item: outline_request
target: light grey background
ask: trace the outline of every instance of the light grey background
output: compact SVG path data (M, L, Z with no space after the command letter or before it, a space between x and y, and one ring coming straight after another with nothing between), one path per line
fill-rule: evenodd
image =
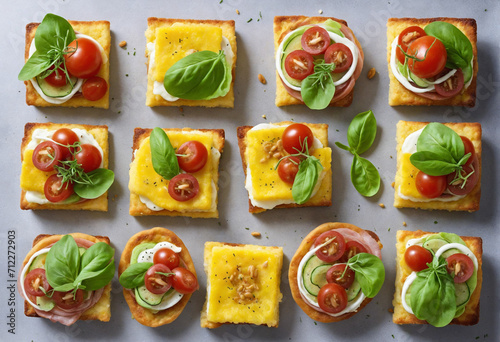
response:
M498 341L500 316L498 288L500 284L498 217L498 132L500 35L498 25L500 7L497 1L276 1L211 0L203 1L95 1L57 0L3 1L0 24L2 60L0 64L1 130L0 140L2 147L0 213L0 341L49 341L111 340L134 341L167 339L172 341L217 340L231 341L290 340L416 341L445 339L451 341ZM40 233L62 234L75 231L109 236L115 249L117 262L128 238L135 233L156 226L170 228L183 239L193 257L201 286L178 319L172 324L154 329L142 326L132 319L116 277L113 282L111 322L78 322L70 328L46 320L24 317L21 297L16 293L16 335L8 334L7 230L16 230L17 269L30 248L33 238ZM247 200L236 135L236 126L289 120L329 124L329 146L336 141L346 142L347 126L354 115L372 108L378 121L378 133L373 147L365 154L379 169L382 179L381 191L373 198L364 198L355 191L349 180L351 155L333 146L333 206L324 208L282 209L255 215L248 214ZM392 323L391 312L395 273L395 234L398 229L444 231L483 237L483 282L480 323L474 327L451 326L440 329L427 326L398 326ZM132 134L134 127L156 127L224 128L226 133L226 143L220 169L219 219L197 219L158 217L135 218L128 215L128 166L131 159ZM386 20L390 17L436 17L440 16L476 18L478 27L478 98L476 107L471 109L447 107L389 107L386 53ZM234 109L178 108L149 108L145 106L146 70L144 57L146 20L150 16L182 18L235 20L238 46ZM110 135L110 168L116 172L116 180L109 194L109 209L108 213L41 211L20 211L19 206L20 145L25 122L108 124ZM478 121L483 125L483 169L481 209L475 213L454 213L393 208L393 182L396 164L395 135L396 121L402 120L447 122ZM385 246L382 253L386 268L386 279L383 289L362 312L346 321L329 324L315 323L292 300L287 278L289 261L304 236L319 224L330 221L348 222L377 232ZM25 87L16 77L23 64L25 24L39 22L48 11L76 20L108 20L112 23L110 110L93 109L37 108L25 105ZM348 108L313 111L301 106L278 108L274 105L275 80L272 24L274 15L318 15L320 9L324 15L345 19L361 41L365 54L365 67L356 85L353 104ZM283 246L285 254L281 289L284 296L280 308L280 328L229 325L213 330L199 328L199 315L205 296L206 277L203 271L203 244L208 240ZM365 75L372 66L378 71L376 77L369 81ZM256 77L261 72L269 83L263 86ZM256 239L250 235L251 230L262 232L262 239ZM119 48L118 43L123 40L129 42L126 49Z

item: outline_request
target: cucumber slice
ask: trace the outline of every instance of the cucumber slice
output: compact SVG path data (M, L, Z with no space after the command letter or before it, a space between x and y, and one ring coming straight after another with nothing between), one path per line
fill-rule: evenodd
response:
M45 296L38 296L40 297L36 297L36 302L38 309L42 310L43 311L48 311L52 310L55 306L55 304L52 299L49 298Z
M318 266L328 264L323 261L319 259L314 253L306 262L302 271L302 275L304 286L308 293L314 296L318 295L320 289L321 288L311 282L311 275L314 269ZM331 266L330 264L327 265Z
M311 283L321 288L323 285L327 284L326 275L327 271L331 268L331 265L327 264L328 265L322 265L318 266L312 271L311 276Z
M40 88L45 95L49 97L54 97L54 98L67 96L68 95L72 92L73 88L76 83L78 79L75 77L71 76L69 80L72 80L65 85L60 87L55 87L49 84L45 79L41 79L41 78L37 76L36 80Z
M135 288L135 298L137 303L141 306L148 309L153 310L153 307L142 300L142 299L139 295L138 290L139 289Z
M77 202L81 200L81 197L74 193L72 195L63 201L59 202L61 204L72 204Z
M136 246L133 250L131 256L130 264L134 264L137 263L137 260L141 252L147 249L151 249L152 248L157 244L155 243L145 242L147 243L142 243Z
M441 247L446 244L448 244L448 242L444 240L439 238L434 238L436 239L430 239L423 244L423 247L434 252L435 252Z
M361 290L361 286L359 282L355 279L353 283L351 285L347 290L347 295L348 301L352 301L353 300L357 297Z
M28 270L28 272L30 272L35 269L38 268L44 268L46 258L48 253L43 253L45 254L41 254L36 257L35 258L31 264Z
M285 60L289 53L290 53L296 50L302 50L301 40L302 34L297 34L299 35L294 36L294 38L289 39L285 47L285 43L284 45L282 58L281 62L281 66L283 74L288 82L293 85L299 87L301 86L301 81L292 78L287 74L285 66Z
M454 248L447 250L444 252L443 252L441 256L446 259L447 258L452 255L454 254L461 253L463 253L459 250Z
M162 301L164 297L170 294L170 293L175 290L173 288L169 289L166 293L161 294L157 294L151 293L144 285L137 288L136 289L136 295L137 293L139 298L140 297L142 301L151 306L159 305Z
M409 75L411 79L417 86L425 88L429 86L431 84L429 83L423 79L417 76L410 72L409 71Z
M470 297L470 290L468 285L464 282L465 283L455 283L455 287L456 303L457 307L458 307L468 302Z

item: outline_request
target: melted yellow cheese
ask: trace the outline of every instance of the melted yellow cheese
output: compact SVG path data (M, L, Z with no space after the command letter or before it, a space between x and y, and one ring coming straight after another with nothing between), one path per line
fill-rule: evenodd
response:
M222 35L222 28L208 25L176 25L171 27L164 27L158 28L156 32L155 53L155 68L154 79L159 82L163 82L165 73L172 65L192 51L189 50L203 51L207 50L217 52L221 49Z
M419 171L411 162L410 159L411 153L404 153L401 162L402 163L401 170L401 185L399 190L402 195L407 197L421 199L425 199L425 197L420 194L416 187L416 177Z
M170 142L174 148L178 148L185 142L192 140L200 141L207 149L209 156L205 165L202 169L192 175L198 180L200 189L198 195L192 199L187 201L181 202L174 200L168 193L168 187L169 181L165 179L154 171L152 164L149 137L143 140L139 149L136 151L134 160L131 165L130 170L130 175L129 190L137 195L144 196L151 200L154 204L162 208L173 211L185 211L200 210L207 211L211 209L212 205L212 174L213 164L210 152L213 140L211 134L193 133L167 132Z
M35 167L32 161L32 157L34 150L28 149L24 151L20 181L20 185L23 190L28 191L33 191L41 193L44 193L44 185L49 176L55 173L55 171L49 172L44 172L40 170Z

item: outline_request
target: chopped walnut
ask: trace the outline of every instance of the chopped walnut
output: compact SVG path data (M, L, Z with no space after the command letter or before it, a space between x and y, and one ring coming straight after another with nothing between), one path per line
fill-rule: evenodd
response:
M280 139L275 142L269 141L264 142L262 146L265 153L265 155L261 160L260 162L263 163L270 159L270 158L274 158L279 159L286 155L286 153L283 147L283 143L281 139Z

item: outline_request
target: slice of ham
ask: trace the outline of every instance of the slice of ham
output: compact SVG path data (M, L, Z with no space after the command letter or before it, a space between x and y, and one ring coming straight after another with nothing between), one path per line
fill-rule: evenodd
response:
M381 249L379 245L375 239L368 233L364 231L361 234L355 231L347 228L339 228L334 230L342 235L348 241L355 241L361 244L366 248L369 253L375 255L381 259Z
M443 96L439 94L436 92L426 92L424 93L418 93L417 95L421 97L435 101L446 100L453 96L446 97L448 96Z

